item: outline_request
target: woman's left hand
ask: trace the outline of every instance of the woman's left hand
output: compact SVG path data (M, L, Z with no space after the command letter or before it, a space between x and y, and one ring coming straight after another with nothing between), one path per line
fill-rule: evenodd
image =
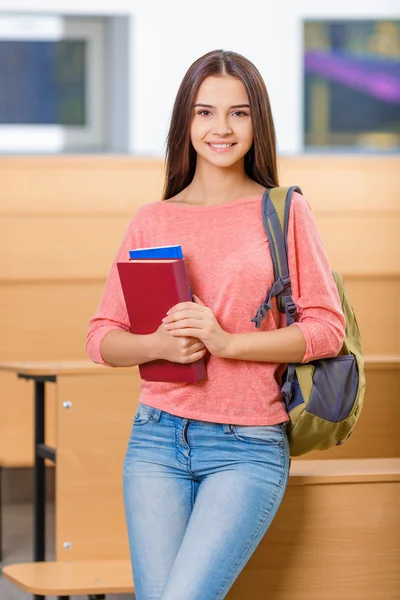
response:
M169 310L166 317L162 320L165 328L174 336L192 337L201 340L211 354L218 357L222 357L226 356L231 335L222 329L210 308L207 307L198 297L193 294L194 302L185 302L177 304Z

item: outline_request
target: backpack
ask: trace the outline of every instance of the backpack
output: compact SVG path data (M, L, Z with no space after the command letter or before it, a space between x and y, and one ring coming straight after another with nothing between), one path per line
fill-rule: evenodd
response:
M359 329L354 312L341 275L336 272L332 272L338 291L346 323L345 339L340 352L336 357L311 361L307 363L289 363L282 377L282 394L290 420L287 427L291 456L298 456L315 449L324 450L343 443L349 438L361 412L365 389L364 359ZM274 188L265 192L262 199L262 215L264 226L269 242L274 269L275 281L252 321L258 329L268 310L272 309L271 301L275 297L279 311L286 314L286 327L294 323L297 310L292 298L287 253L287 240L289 213L293 192L303 193L296 185L289 188Z

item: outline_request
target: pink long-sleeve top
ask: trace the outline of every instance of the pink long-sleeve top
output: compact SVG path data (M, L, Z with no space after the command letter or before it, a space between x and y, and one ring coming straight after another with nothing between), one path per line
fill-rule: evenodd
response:
M157 201L141 206L131 220L109 274L100 303L89 324L86 347L87 353L94 362L106 364L101 354L101 343L105 335L116 327L129 332L130 326L115 262L129 260L129 249L180 244L183 250L192 290L212 311L223 329L231 333L254 332L256 336L284 325L284 316L274 306L257 330L251 321L274 281L273 265L261 215L261 197L236 200L215 206L186 205L165 201ZM280 391L281 376L286 366L275 363L218 358L211 355L207 363L207 379L194 384L142 381L140 399L142 403L185 418L221 423L249 425L271 425L289 420ZM300 328L306 341L305 363L317 358L335 356L340 350L344 339L345 323L336 286L332 277L329 263L311 209L303 196L294 192L289 218L288 255L293 297L298 309L298 321L291 326Z

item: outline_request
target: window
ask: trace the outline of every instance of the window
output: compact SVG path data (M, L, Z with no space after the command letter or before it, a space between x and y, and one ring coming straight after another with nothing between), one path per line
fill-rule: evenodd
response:
M308 21L304 23L304 144L306 149L319 149L326 148L342 150L350 149L362 151L400 151L400 21L353 20L349 21L330 20L326 21Z
M104 103L105 89L104 55L105 49L105 23L100 19L78 19L58 17L24 16L1 16L0 21L0 152L59 152L67 150L100 149L106 144L105 109Z

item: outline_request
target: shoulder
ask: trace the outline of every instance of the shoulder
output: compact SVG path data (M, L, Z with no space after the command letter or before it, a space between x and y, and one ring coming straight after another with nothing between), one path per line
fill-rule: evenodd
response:
M151 202L139 206L133 215L130 222L132 226L152 221L156 215L158 215L162 208L163 201L159 200Z
M306 198L304 196L298 192L293 192L292 197L291 203L291 207L297 212L301 211L310 212L312 210L310 205Z
M289 219L298 223L303 221L309 223L315 220L313 212L311 207L307 199L301 194L297 192L293 192L290 208Z

